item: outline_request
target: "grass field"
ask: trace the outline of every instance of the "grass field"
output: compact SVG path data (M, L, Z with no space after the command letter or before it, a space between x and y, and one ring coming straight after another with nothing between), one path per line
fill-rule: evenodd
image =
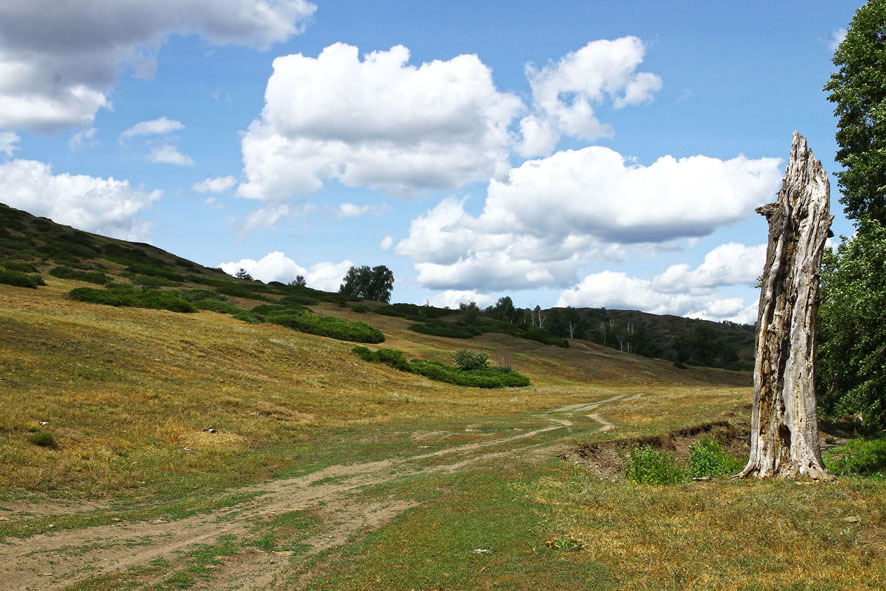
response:
M79 303L65 296L79 282L45 275L46 287L31 289L0 285L0 581L13 589L880 589L886 584L886 489L882 480L846 477L830 483L714 481L648 486L597 478L585 467L556 457L580 444L659 434L716 420L747 421L751 399L749 374L675 366L576 341L567 350L498 334L476 337L469 347L510 358L513 368L532 380L527 388L491 390L457 387L361 360L350 351L352 344L265 324L249 324L209 310L190 314ZM385 333L384 345L414 358L448 363L465 342L408 331L408 319L368 314L321 302L311 308L322 314L371 324ZM51 433L51 445L30 442L40 430ZM233 304L249 309L250 301L232 297Z

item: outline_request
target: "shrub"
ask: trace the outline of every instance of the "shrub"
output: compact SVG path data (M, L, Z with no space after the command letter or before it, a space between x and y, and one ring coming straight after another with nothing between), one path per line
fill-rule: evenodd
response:
M133 307L155 309L163 309L175 312L188 313L197 312L197 308L192 304L176 296L172 293L150 289L135 289L129 286L114 285L103 290L91 288L75 288L68 293L73 299L84 302L121 307Z
M382 307L376 310L377 314L394 317L398 317L418 322L438 319L443 316L452 315L453 311L448 309L429 306L420 306L415 304L403 303L397 303Z
M29 275L21 272L11 271L4 269L0 269L0 283L19 287L23 287L36 289L38 286L45 285L45 283L40 275Z
M207 310L227 314L235 315L244 311L232 303L214 299L197 300L194 304L199 310Z
M287 305L292 305L300 307L315 305L320 301L313 297L301 294L290 294L280 299L280 303Z
M68 267L58 266L49 271L50 275L63 279L68 279L92 283L94 284L103 285L109 281L109 278L103 273L99 271L91 271L75 270Z
M436 362L420 360L411 360L410 365L412 372L422 375L431 379L461 386L485 388L520 387L528 386L530 382L528 378L516 372L504 372L497 369L487 367L482 369L464 370Z
M158 259L150 259L153 264L137 262L131 262L126 265L126 270L139 275L144 275L162 277L174 282L184 282L187 278L180 273L171 270L164 266L164 263Z
M39 430L28 435L28 441L33 444L42 447L56 448L58 446L54 436L50 431L44 430Z
M370 309L366 306L362 304L358 304L356 305L355 305L351 308L354 312L359 313L368 313Z
M689 476L693 478L699 478L707 476L716 477L735 475L742 467L739 461L731 457L723 447L709 437L705 437L689 447Z
M381 349L374 352L366 347L360 346L356 346L351 350L365 361L383 363L401 371L408 372L412 372L408 362L401 351L393 349Z
M32 263L20 261L10 261L0 261L0 268L5 268L6 270L24 273L38 273L38 268L34 265Z
M845 447L832 450L824 454L824 458L827 468L838 476L853 475L880 478L886 478L886 438L878 438L876 439L856 439L848 441Z
M292 311L286 310L281 312L270 314L264 319L268 322L288 327L298 331L353 342L379 343L384 341L384 336L381 331L362 322L352 322L331 317L317 315L307 311Z
M136 275L131 280L134 284L147 287L160 287L181 285L181 282L173 281L164 277L152 275Z
M270 299L257 293L247 285L229 284L224 284L215 287L215 291L220 294L247 299L270 302ZM260 286L263 288L266 286Z
M414 324L408 327L408 329L419 333L448 338L469 339L483 333L483 331L477 327L460 324L437 321L435 322Z
M641 484L675 484L686 480L686 475L674 457L669 454L655 450L648 445L635 446L630 449L629 456L625 461L624 472L626 479Z
M250 311L243 311L238 313L233 316L236 319L249 323L263 323L264 319L263 317Z
M475 370L487 367L489 357L487 353L479 351L474 351L466 349L460 349L455 352L453 357L456 365L463 370Z

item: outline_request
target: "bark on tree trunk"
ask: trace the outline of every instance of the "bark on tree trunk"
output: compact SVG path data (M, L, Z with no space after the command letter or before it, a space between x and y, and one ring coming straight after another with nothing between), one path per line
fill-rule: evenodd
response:
M821 258L832 218L829 214L829 180L820 163L808 148L806 139L795 131L789 161L777 202L758 208L757 212L766 217L769 224L769 238L759 306L757 327L750 457L747 465L737 477L796 477L802 474L815 479L832 479L821 459L816 411L815 382L815 331Z

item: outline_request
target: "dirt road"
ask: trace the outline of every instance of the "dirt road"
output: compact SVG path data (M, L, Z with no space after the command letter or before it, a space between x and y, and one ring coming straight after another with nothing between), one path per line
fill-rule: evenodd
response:
M106 525L49 531L23 539L8 538L0 543L0 588L5 590L36 589L45 590L66 589L79 581L167 562L202 544L212 544L225 535L238 538L252 536L256 524L300 510L312 510L323 525L302 540L306 550L295 557L291 552L264 551L257 547L234 553L220 564L213 564L211 578L191 588L222 589L273 589L286 582L290 589L295 575L297 588L306 583L312 573L298 573L298 566L320 552L352 540L354 536L380 526L417 503L410 499L370 497L359 493L366 488L412 477L456 472L482 462L538 450L549 458L571 433L575 421L594 421L603 427L584 431L608 431L615 427L600 414L606 405L627 402L636 397L617 395L593 402L564 406L535 417L549 425L519 429L516 433L415 455L351 464L334 465L304 476L267 482L226 492L251 496L231 507L176 520L121 521ZM138 579L140 583L163 580L170 573L160 568L158 574L146 574ZM94 505L70 508L70 513L96 510Z

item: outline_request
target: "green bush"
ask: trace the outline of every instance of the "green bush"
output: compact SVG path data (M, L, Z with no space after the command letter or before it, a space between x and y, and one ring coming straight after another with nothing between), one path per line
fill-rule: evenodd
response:
M243 321L249 323L261 323L265 322L263 317L250 311L243 311L238 313L233 316L235 319Z
M70 297L79 301L119 307L133 307L155 309L163 309L175 312L188 313L198 312L193 304L182 299L169 292L150 289L135 289L130 286L115 285L102 290L91 288L76 288L69 292Z
M368 313L370 309L366 306L362 304L358 304L351 307L352 311L353 311L357 313Z
M453 358L456 365L463 370L477 370L487 367L489 357L487 353L479 351L474 351L466 349L459 349L454 353Z
M143 275L161 277L174 282L180 283L186 280L185 276L166 267L162 261L157 260L157 264L139 263L134 262L127 265L126 270L139 275Z
M284 311L270 314L265 317L266 322L282 325L303 332L353 342L379 343L384 341L384 336L381 331L362 322L352 322L331 317L317 315L307 311L294 311L286 310Z
M629 456L624 463L624 470L625 478L639 484L675 484L686 480L686 474L672 455L656 450L648 445L630 447Z
M415 304L403 303L397 303L382 307L376 310L377 314L394 317L398 317L418 322L431 321L454 313L452 310L427 306L420 306Z
M461 386L484 388L522 387L528 386L530 382L527 377L513 371L505 372L495 368L487 367L482 369L464 370L437 362L421 360L412 360L409 365L412 372L435 380Z
M176 286L181 285L181 282L171 280L164 277L153 275L137 275L131 278L132 283L138 285L146 287L157 287Z
M0 269L0 283L20 287L32 288L36 289L38 286L45 285L45 283L40 275L29 275L25 273L15 271L11 271L4 269Z
M448 338L469 339L483 333L479 327L439 321L414 324L408 327L408 329L418 333Z
M460 386L486 388L521 387L529 386L530 382L527 377L511 370L505 371L495 368L487 367L480 369L464 370L437 362L418 360L407 361L401 351L390 349L382 349L374 352L365 347L357 346L351 350L365 361L384 363L401 371L413 373L435 380Z
M846 446L829 451L824 454L824 461L830 471L839 476L852 475L873 477L882 479L886 477L886 438L879 438L875 439L859 439L849 440Z
M50 431L44 430L39 430L28 435L28 441L33 444L42 447L57 448L57 443L53 435Z
M231 303L216 299L205 299L194 302L194 305L201 310L207 310L225 314L236 315L243 311L242 309Z
M279 300L281 304L298 306L299 307L316 305L320 302L315 298L307 295L299 294L288 294Z
M716 442L708 437L704 437L689 447L689 474L691 478L731 476L739 472L742 467L741 463L730 456L726 450Z
M217 293L229 296L268 302L273 301L265 296L257 294L254 290L247 286L238 284L229 283L216 286L215 290Z
M105 274L99 271L91 271L75 270L68 267L58 266L49 271L50 275L63 279L68 279L92 283L94 284L103 285L107 283L109 279Z
M4 268L9 271L25 273L36 273L39 271L37 267L31 263L20 261L10 261L0 261L0 268Z

